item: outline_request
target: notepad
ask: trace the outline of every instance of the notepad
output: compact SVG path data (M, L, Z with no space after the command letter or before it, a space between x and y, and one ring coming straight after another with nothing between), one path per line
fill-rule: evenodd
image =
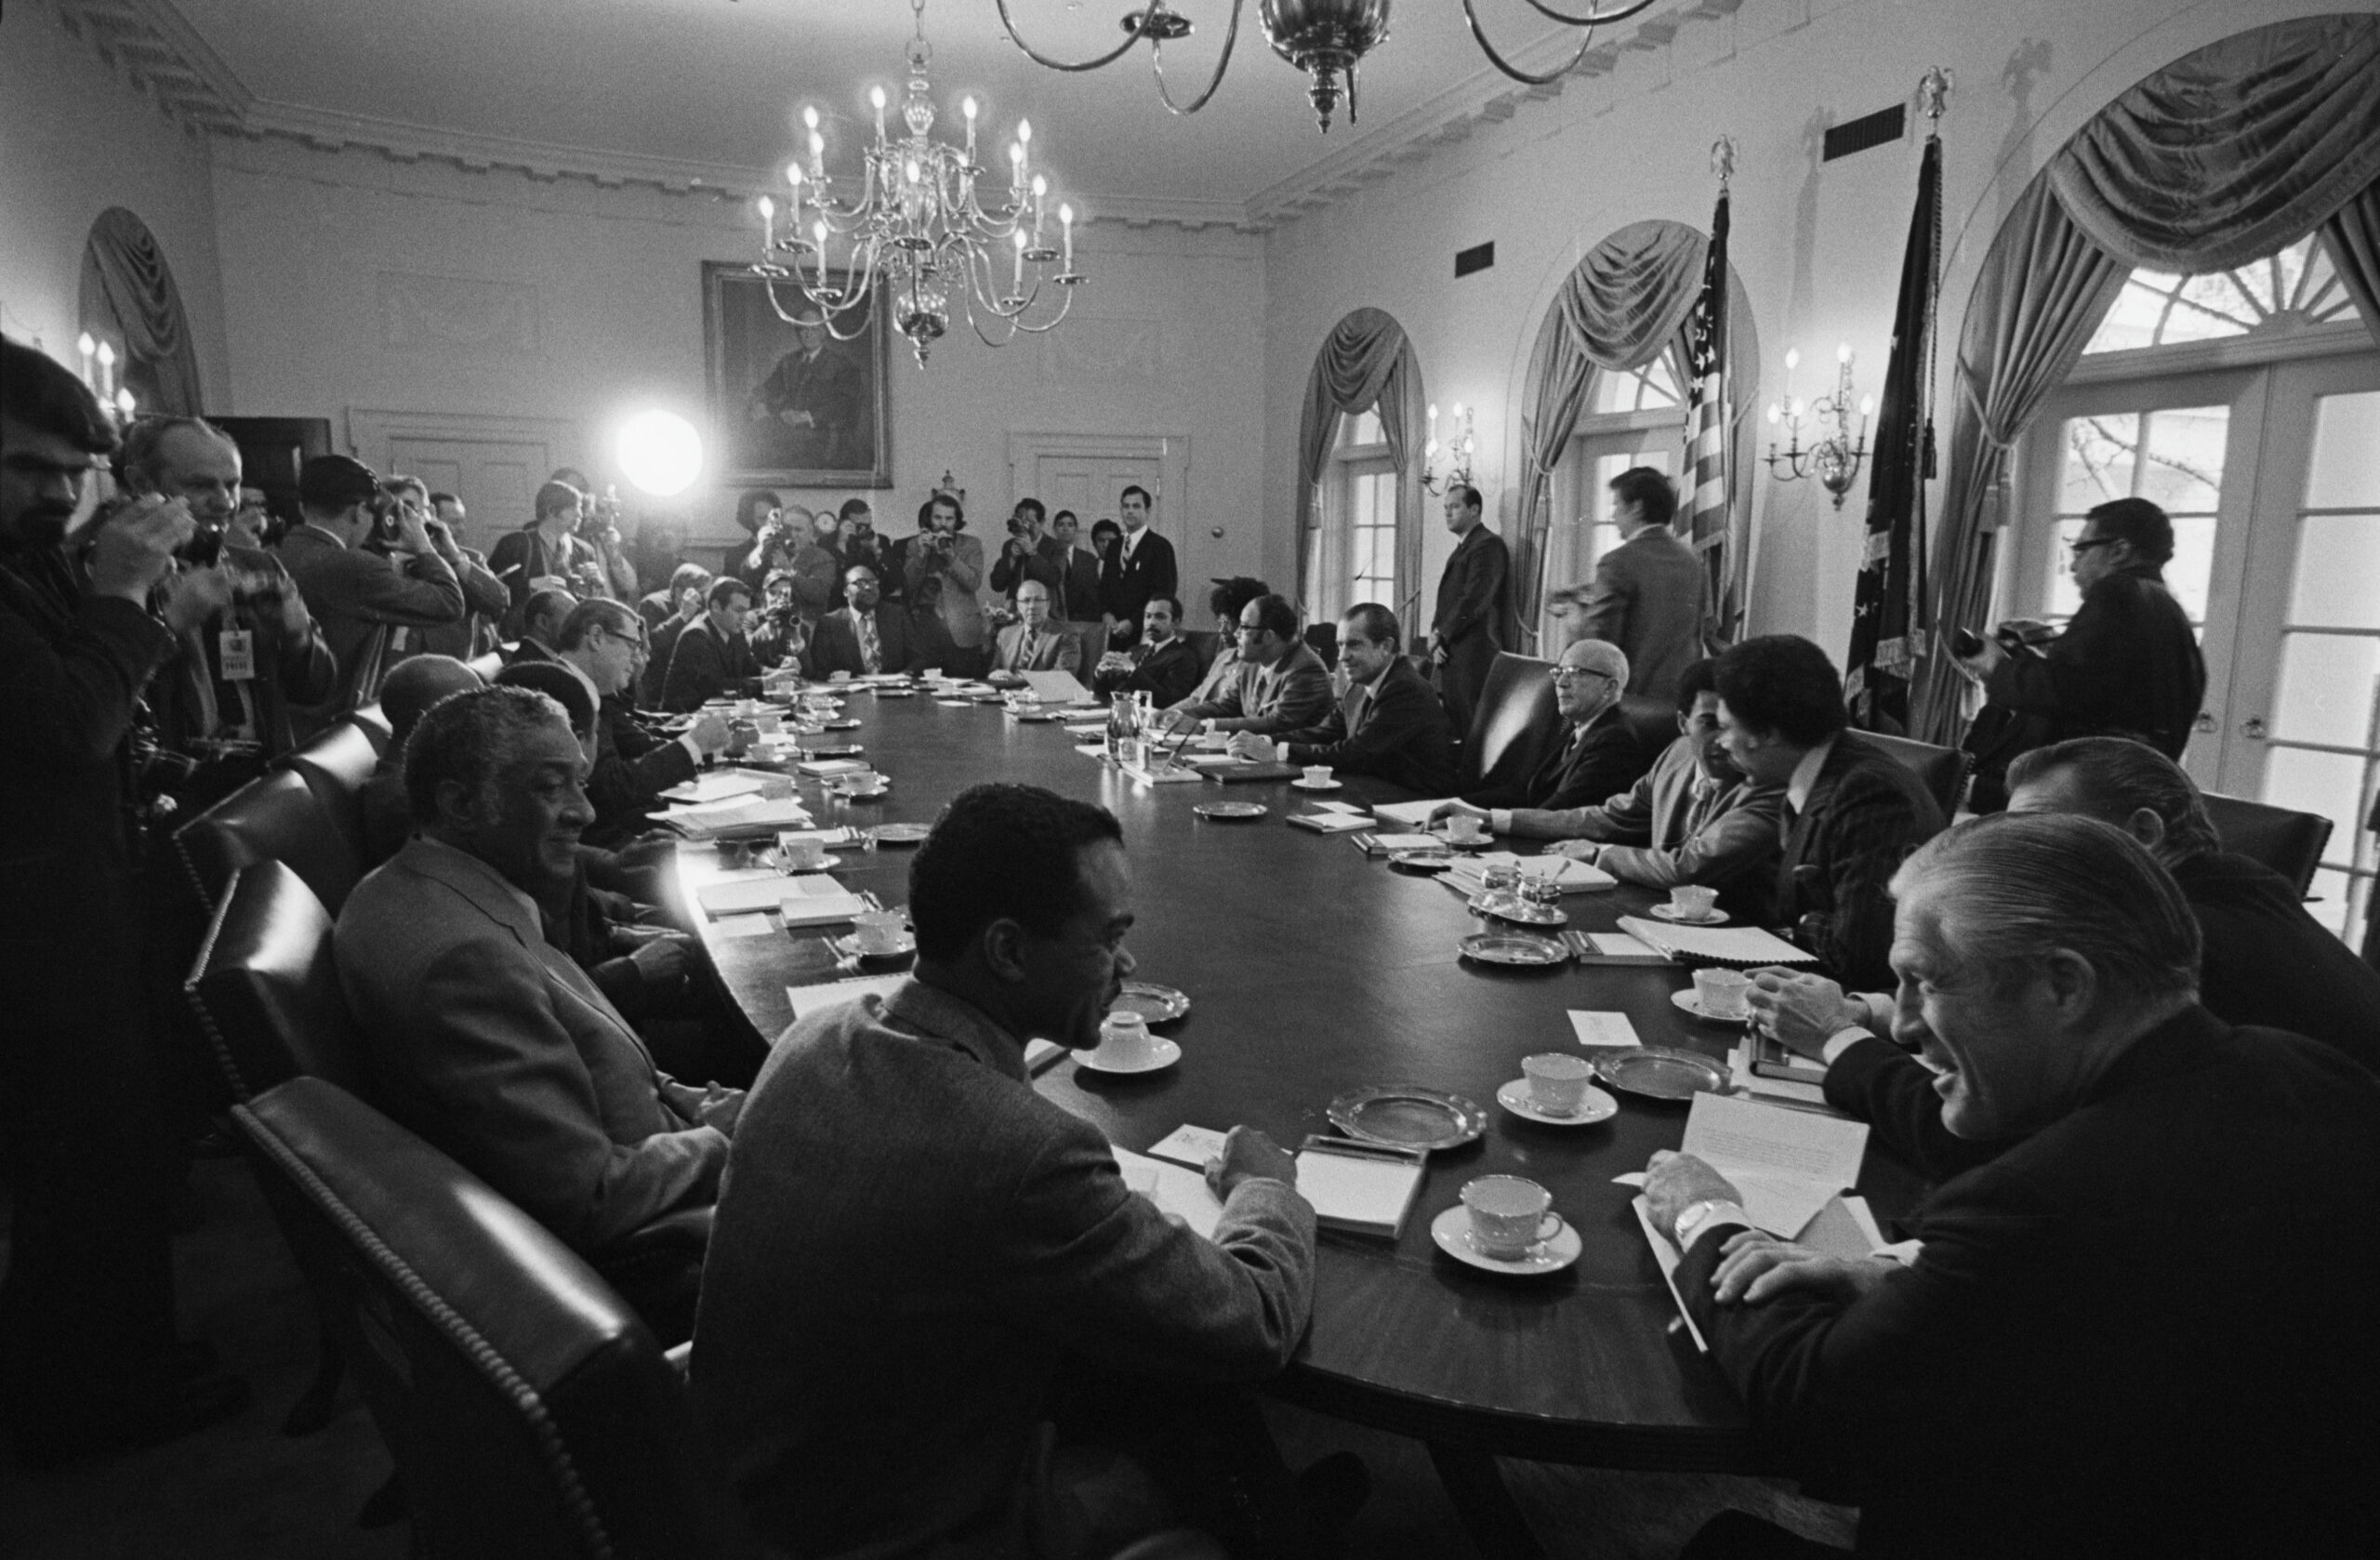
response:
M1370 827L1370 820L1359 813L1317 811L1287 816L1286 821L1289 826L1325 834L1337 834L1363 830Z
M1816 963L1816 956L1762 928L1692 926L1623 916L1617 921L1620 929L1667 955L1733 966Z
M1223 1210L1221 1203L1208 1187L1202 1172L1116 1147L1110 1147L1121 1173L1160 1210L1180 1220L1196 1234L1211 1241Z
M1425 834L1360 833L1354 836L1352 841L1368 856L1379 857L1408 851L1444 850L1444 841Z
M690 804L707 803L762 790L771 777L737 769L728 769L697 775L656 793L662 798Z
M696 891L697 904L713 919L775 908L786 893L789 879L771 869L731 874L702 885Z
M1624 932L1587 932L1578 934L1587 945L1579 954L1580 963L1606 964L1661 965L1672 962L1666 954Z
M1298 1189L1316 1209L1317 1223L1327 1228L1394 1238L1401 1235L1425 1172L1427 1155L1420 1150L1324 1136L1308 1136L1297 1153Z
M720 801L676 808L655 814L655 821L696 840L772 834L778 830L809 825L813 818L796 798L765 799L754 794Z

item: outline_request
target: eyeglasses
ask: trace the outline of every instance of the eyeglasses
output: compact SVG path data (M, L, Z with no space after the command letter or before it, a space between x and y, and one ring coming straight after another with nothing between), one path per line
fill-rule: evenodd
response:
M1576 678L1593 677L1615 682L1619 680L1608 673L1592 668L1563 665L1557 665L1550 669L1550 675L1553 681L1558 683Z
M1236 626L1236 632L1244 635L1262 635L1267 631L1263 625L1254 625L1242 623Z
M2123 538L2107 536L2096 537L2079 537L2069 544L2070 551L2078 557L2095 549L2111 545Z

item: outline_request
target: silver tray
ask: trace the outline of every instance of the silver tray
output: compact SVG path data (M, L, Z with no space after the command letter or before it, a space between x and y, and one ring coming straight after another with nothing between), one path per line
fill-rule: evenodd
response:
M1698 1053L1678 1049L1650 1046L1601 1051L1592 1062L1596 1075L1615 1088L1650 1098L1682 1101L1702 1091L1724 1092L1729 1086L1728 1073L1723 1065Z
M1458 947L1462 957L1486 963L1540 968L1554 967L1567 961L1572 956L1571 946L1562 940L1525 932L1483 932L1462 938Z
M1139 1013L1151 1026L1183 1017L1190 1009L1190 998L1177 988L1145 982L1126 981L1117 998L1109 1009L1109 1012L1130 1011Z
M1532 906L1509 898L1498 905L1484 894L1468 901L1468 908L1475 914L1518 924L1533 926L1561 926L1567 924L1567 915L1558 908Z
M1264 804L1240 801L1222 801L1203 804L1194 807L1193 811L1199 816L1214 821L1250 821L1265 816L1269 809Z
M903 845L922 843L930 833L930 826L913 823L893 823L877 826L874 837L879 845L889 844Z
M1449 869L1454 864L1455 858L1452 853L1439 847L1392 852L1386 858L1391 867L1408 872L1433 874Z
M1403 1147L1434 1150L1452 1147L1476 1140L1486 1132L1487 1114L1474 1101L1451 1093L1411 1085L1355 1090L1331 1100L1327 1114L1333 1125L1355 1138Z

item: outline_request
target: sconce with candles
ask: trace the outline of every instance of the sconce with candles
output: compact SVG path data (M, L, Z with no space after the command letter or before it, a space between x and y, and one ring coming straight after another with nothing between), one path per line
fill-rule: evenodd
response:
M80 378L120 424L128 425L136 416L136 403L131 391L119 381L116 372L117 356L112 342L95 339L88 332L79 334L76 344L80 360Z
M1435 466L1442 446L1437 436L1439 411L1435 403L1427 407L1428 430L1421 482L1424 491L1435 496L1451 488L1471 485L1474 480L1472 462L1475 449L1472 411L1458 403L1451 406L1451 438L1444 449L1455 462L1440 479Z
M1866 455L1865 433L1875 405L1871 395L1858 401L1858 426L1856 436L1851 427L1854 354L1846 342L1837 346L1838 377L1834 392L1814 403L1818 430L1824 434L1805 449L1800 440L1805 403L1791 395L1792 376L1799 362L1799 350L1788 350L1785 360L1787 398L1769 405L1766 418L1773 428L1782 423L1788 433L1788 447L1780 454L1772 439L1765 459L1774 478L1781 483L1814 475L1833 496L1833 507L1840 509Z

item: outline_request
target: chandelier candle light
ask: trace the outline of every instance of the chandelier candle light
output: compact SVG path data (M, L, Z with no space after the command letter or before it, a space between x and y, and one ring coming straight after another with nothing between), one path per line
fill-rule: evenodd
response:
M977 163L977 102L963 98L964 148L931 138L936 112L930 96L931 47L922 31L923 0L911 0L917 31L906 49L908 81L900 113L908 134L888 138L884 88L870 89L876 128L855 199L839 201L825 167L825 139L815 106L803 108L809 165L795 160L785 170L790 192L786 235L778 238L776 201L764 193L754 203L763 227L763 254L750 271L763 279L773 310L788 324L819 323L840 341L863 333L875 284L882 276L894 327L910 341L921 368L932 346L948 330L953 301L985 345L1002 347L1019 331L1039 335L1062 322L1084 276L1075 269L1072 247L1077 212L1069 203L1056 203L1056 245L1050 243L1050 182L1032 169L1031 124L1020 119L1009 153L1005 200L984 205L985 169ZM847 241L848 274L840 284L829 271L830 244ZM791 311L779 296L779 286L791 287L799 299ZM1047 301L1044 284L1059 289Z
M1424 448L1424 460L1421 482L1424 491L1436 496L1451 488L1469 485L1473 480L1472 457L1475 450L1472 413L1459 403L1450 406L1453 435L1448 445L1442 446L1437 437L1438 409L1435 403L1426 408L1429 430ZM1434 466L1443 447L1454 462L1442 480L1437 479Z
M1859 422L1856 436L1851 428L1854 353L1846 342L1837 349L1838 377L1833 395L1818 400L1814 407L1821 430L1831 423L1831 431L1805 450L1799 442L1805 403L1792 395L1792 377L1799 362L1798 349L1790 349L1785 356L1786 400L1769 403L1767 420L1773 428L1782 423L1788 432L1788 448L1780 453L1772 441L1765 460L1772 473L1780 483L1815 475L1833 496L1833 506L1839 510L1866 455L1865 434L1875 406L1873 396L1861 397L1857 403Z

